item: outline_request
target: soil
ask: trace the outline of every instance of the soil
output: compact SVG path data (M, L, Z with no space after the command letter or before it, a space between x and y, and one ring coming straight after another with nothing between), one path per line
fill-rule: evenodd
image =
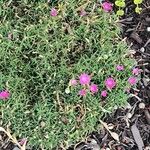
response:
M119 108L114 111L111 115L106 114L103 118L103 121L101 121L102 127L101 131L91 133L84 142L79 142L78 144L70 146L69 150L100 150L98 149L105 150L150 150L150 0L145 0L141 6L143 8L141 14L137 14L134 12L135 6L132 0L126 0L125 14L118 22L122 30L122 38L125 38L131 50L130 55L134 57L137 61L137 65L135 67L142 69L140 82L139 80L136 88L130 90L132 97L128 99L128 104L123 108ZM0 150L13 150L16 146L10 142L7 136L0 132Z

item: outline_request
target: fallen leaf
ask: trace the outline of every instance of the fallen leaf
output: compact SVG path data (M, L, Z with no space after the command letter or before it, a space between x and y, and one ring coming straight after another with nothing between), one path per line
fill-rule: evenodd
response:
M15 137L10 134L10 130L8 129L6 130L2 127L0 127L0 131L4 132L12 141L13 143L17 145L20 150L25 150L26 148L25 149L26 141L23 146L20 145Z
M101 123L106 129L115 140L119 142L119 135L117 133L113 132L112 133L109 129L109 126L107 125L108 124L100 120Z
M137 124L135 124L131 126L131 131L133 135L135 141L137 145L139 150L143 150L144 144L139 131L136 125Z

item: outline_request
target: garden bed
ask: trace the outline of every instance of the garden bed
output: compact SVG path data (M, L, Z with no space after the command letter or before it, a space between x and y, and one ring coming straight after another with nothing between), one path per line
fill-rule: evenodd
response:
M68 1L60 3L56 1L47 3L36 3L2 2L2 7L6 9L3 13L3 18L1 30L2 40L2 50L0 67L2 72L1 77L1 89L5 88L9 89L11 96L9 100L1 102L1 111L2 125L11 129L18 139L24 138L20 142L28 141L26 149L50 149L58 147L65 149L70 146L69 149L84 150L96 150L100 148L121 149L140 149L141 146L147 148L150 144L149 106L150 92L150 65L149 60L150 54L149 43L150 35L147 29L149 22L149 1L143 3L143 10L140 15L136 14L132 11L134 6L127 2L126 13L124 17L117 21L115 15L103 12L99 3L91 2L76 3L68 0ZM104 98L99 94L95 96L89 94L85 99L82 94L78 95L78 91L83 87L79 85L72 87L69 82L70 79L78 79L84 72L89 73L93 84L94 82L101 91L106 88L104 82L109 77L117 78L117 86L110 92L108 89L108 97ZM125 92L125 88L129 87L127 81L131 74L132 66L141 70L138 85ZM18 146L11 143L5 133L1 131L0 144L2 150L10 150ZM122 64L125 68L125 72L116 72L116 64ZM59 8L59 15L55 11L50 16L50 9L54 7ZM85 141L75 145L69 146L84 138L89 135ZM119 36L120 34L117 24L122 28L122 40ZM130 47L129 51L123 39L126 38L127 42ZM109 115L115 106L117 109L110 115ZM136 63L130 60L131 57L136 59ZM100 132L91 132L98 130L102 124ZM126 102L129 94L130 96L127 104ZM117 108L121 105L125 107Z

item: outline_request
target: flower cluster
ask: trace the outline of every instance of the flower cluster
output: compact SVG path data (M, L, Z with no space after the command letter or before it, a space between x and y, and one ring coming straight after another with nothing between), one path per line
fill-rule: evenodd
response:
M99 89L98 85L93 83L91 83L91 76L85 73L82 73L78 78L78 80L74 79L71 79L69 83L70 86L77 86L79 83L82 87L83 88L79 91L79 95L82 96L86 96L89 91L92 95L93 95L97 93L98 93ZM116 81L111 77L110 77L106 79L104 83L106 87L108 90L112 90L116 85ZM107 95L107 90L103 90L102 92L101 90L101 96L103 97L107 97L108 93Z
M140 74L141 70L140 69L136 67L137 68L133 68L132 73L133 76L129 77L128 79L128 83L131 85L135 85L137 82L137 77L134 76L138 76ZM122 65L117 65L116 68L117 71L123 71L124 70L124 66Z
M79 79L71 79L69 83L70 84L68 85L73 87L79 85L83 88L78 92L80 96L86 96L89 91L92 95L99 93L97 92L99 92L99 88L97 84L91 83L91 77L90 75L86 73L82 73L78 78ZM111 76L109 77L107 77L104 82L105 87L106 88L102 90L100 96L106 98L108 96L108 92L113 90L117 86L117 82L115 78ZM133 76L129 77L128 79L128 83L132 86L136 84L137 82L137 78L134 76L139 75L139 74L141 71L140 69L136 68L135 67L132 71ZM118 64L116 67L116 71L121 72L125 70L125 68L122 64Z
M102 9L106 12L111 12L113 9L113 4L109 2L103 2L101 5ZM52 17L56 17L58 14L58 10L55 8L51 8L50 13L50 14ZM81 7L79 14L80 17L86 16L87 14L87 12L82 8Z
M136 67L137 68L133 68L132 73L133 76L129 77L128 81L130 85L135 85L137 82L137 77L135 76L137 76L141 73L141 69L140 69Z
M70 86L75 86L79 83L82 87L83 88L79 91L79 95L82 96L86 96L88 91L92 94L94 94L98 92L98 85L93 83L91 83L91 76L85 73L82 73L78 78L78 80L74 79L71 79L69 83Z

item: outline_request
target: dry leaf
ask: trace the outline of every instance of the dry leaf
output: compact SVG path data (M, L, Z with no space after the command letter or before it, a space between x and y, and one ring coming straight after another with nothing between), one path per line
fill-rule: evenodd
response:
M117 133L109 131L109 132L114 139L119 142L119 135Z
M0 131L4 132L12 141L13 143L17 145L20 149L21 150L25 150L25 149L26 141L22 147L18 142L17 139L10 134L10 130L8 128L7 131L2 127L0 127Z
M143 150L144 144L139 131L136 125L137 124L135 124L131 126L131 130L135 141L137 145L139 150Z
M115 140L119 142L119 135L117 133L113 132L112 133L109 129L109 126L107 125L108 124L100 120L101 123L106 129Z

